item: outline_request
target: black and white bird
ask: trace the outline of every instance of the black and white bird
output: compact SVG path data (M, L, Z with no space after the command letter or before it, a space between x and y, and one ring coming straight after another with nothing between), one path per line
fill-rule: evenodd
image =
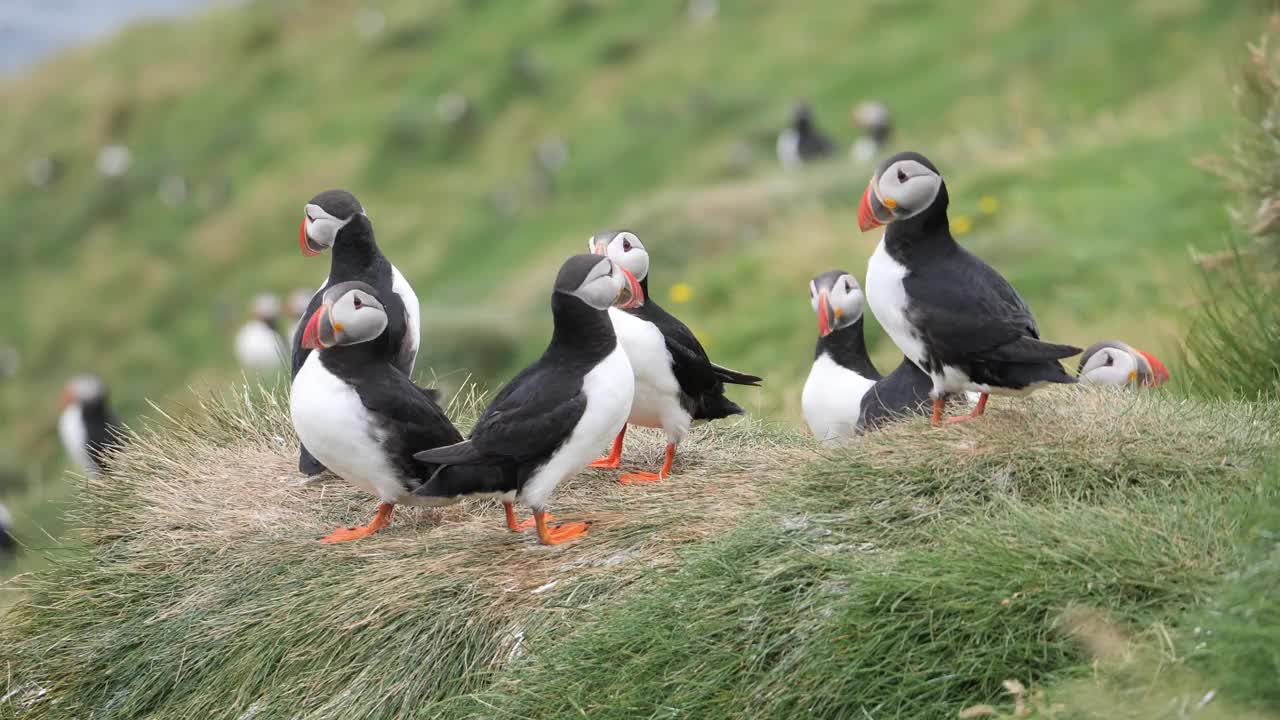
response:
M235 353L240 366L247 372L261 374L271 373L279 371L284 368L286 353L284 338L279 329L280 317L280 302L276 296L268 293L263 293L254 298L251 306L252 316L238 331L235 340Z
M607 257L580 255L569 258L560 269L551 298L554 329L550 343L541 357L504 387L480 417L469 440L459 444L415 454L420 461L447 465L493 465L502 468L504 491L518 497L533 510L536 529L542 544L556 544L585 533L588 525L580 522L548 527L545 506L558 484L583 469L601 446L621 430L630 414L635 385L632 367L613 330L607 311L610 306L635 307L645 300L640 284L631 274ZM492 491L492 487L467 484L440 472L421 493L438 497Z
M864 295L857 280L843 270L832 270L817 276L810 283L811 304L818 318L819 332L814 362L802 392L802 410L806 422L817 439L824 442L843 440L895 418L929 413L932 379L906 357L888 377L882 376L870 360L864 339Z
M13 535L12 524L12 518L6 507L0 502L0 557L15 552L17 548L17 544Z
M1086 384L1137 387L1156 387L1170 380L1170 374L1164 364L1153 355L1117 340L1107 340L1093 344L1083 352L1077 371L1079 382Z
M288 328L287 347L292 348L295 342L297 333L304 324L303 319L315 291L308 288L296 288L287 295L285 303L285 310L288 321Z
M85 476L104 474L108 454L123 441L123 426L109 408L107 390L101 379L92 375L81 375L73 378L65 385L62 395L63 410L58 421L59 436L69 457Z
M905 355L932 377L933 423L941 423L947 394L972 390L981 394L973 413L956 421L983 415L989 393L1021 395L1049 383L1073 383L1076 379L1065 371L1059 360L1081 353L1078 347L1045 342L1027 305L1009 283L990 266L958 245L951 234L947 217L948 193L941 174L929 160L915 152L892 155L876 170L859 205L859 225L863 231L886 224L885 233L869 262L866 287L868 304L883 328Z
M639 281L647 300L642 306L630 309L610 308L609 315L615 332L630 361L635 377L635 396L628 424L663 429L667 440L665 459L659 472L632 472L620 476L620 483L663 480L670 474L677 447L689 431L694 421L712 420L745 413L743 409L725 396L725 383L753 386L760 386L761 378L721 367L711 362L700 342L687 326L656 303L648 291L650 257L636 233L625 230L611 230L595 234L589 240L589 248L595 255L606 255L620 265ZM616 438L609 455L592 463L592 468L619 468L626 429L625 425Z
M349 281L327 287L302 332L301 345L312 351L293 381L290 404L292 422L301 441L315 452L317 460L348 482L381 500L374 519L363 527L338 529L321 540L329 544L363 538L385 528L396 504L436 506L457 502L457 497L437 497L415 494L440 467L415 461L413 454L419 450L457 443L464 439L437 403L435 392L418 387L393 363L375 341L388 331L390 312L374 287L360 281ZM447 469L449 480L483 487L500 485L500 473L489 467L460 467ZM508 517L515 530L512 514L508 503Z
M301 328L320 304L324 291L337 284L350 281L363 281L374 288L387 310L389 322L386 333L373 342L390 361L407 376L412 376L420 341L420 307L416 294L400 272L381 252L375 240L373 227L364 209L350 192L334 189L317 194L305 207L299 233L299 242L302 253L307 256L317 255L331 248L333 253L329 275L313 296L297 326ZM296 377L311 350L301 345L301 333L295 330L291 346L291 377ZM325 468L309 453L304 441L300 449L299 470L307 475L318 475Z
M885 149L892 132L891 114L884 103L877 101L865 101L853 109L850 117L851 123L860 133L851 150L851 157L855 162L869 163Z
M828 158L833 155L835 147L831 139L818 128L814 119L812 108L806 103L799 103L793 108L791 124L779 133L776 143L776 151L778 158L784 169L789 170L797 169L805 164Z

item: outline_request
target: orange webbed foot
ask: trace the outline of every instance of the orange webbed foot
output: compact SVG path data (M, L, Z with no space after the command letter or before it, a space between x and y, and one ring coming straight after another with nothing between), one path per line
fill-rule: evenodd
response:
M636 483L644 483L657 482L666 478L660 473L655 473L649 472L637 471L623 474L618 480L619 484L626 485Z
M395 505L388 503L381 503L374 518L368 525L351 528L340 528L320 539L323 544L333 544L355 540L372 535L386 527Z
M620 459L610 456L597 459L588 464L588 468L599 469L618 469L621 464Z
M584 522L572 522L553 527L547 526L548 514L542 511L534 511L534 518L540 542L545 545L556 545L586 533L591 524Z
M511 502L503 502L506 520L506 525L509 530L513 532L521 532L529 529L535 527L535 520L531 518L521 522L517 522L513 506ZM550 514L546 514L546 519L551 520L555 519Z

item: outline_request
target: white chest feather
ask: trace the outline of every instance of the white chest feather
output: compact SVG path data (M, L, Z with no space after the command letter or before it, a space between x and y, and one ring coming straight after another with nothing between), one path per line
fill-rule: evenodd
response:
M421 309L418 298L410 285L398 269L393 264L392 269L392 291L401 297L406 309L407 323L406 332L410 341L415 364L417 353L420 347L421 331L420 323ZM408 374L412 376L413 364L411 362Z
M235 350L238 362L244 370L255 372L270 372L280 370L285 364L286 351L280 336L265 323L256 320L245 324L238 332L235 341Z
M354 389L323 366L318 352L312 352L293 381L290 397L291 419L300 440L321 463L348 482L376 496L384 502L401 502L405 498L406 490L399 473L386 458L381 435L374 417L363 404Z
M874 381L839 365L828 354L824 353L815 360L805 384L802 395L802 408L805 419L815 437L821 442L836 441L851 437L856 433L863 396L875 385Z
M908 311L908 301L903 281L907 273L907 268L887 254L883 237L868 263L866 286L867 302L880 325L903 353L918 365L922 365L926 355L924 345L917 330L909 320Z
M619 346L583 378L583 391L587 399L586 409L568 438L546 463L534 471L521 492L525 503L536 510L544 507L547 499L559 483L584 468L598 453L600 449L615 437L625 424L630 413L635 387L633 370L624 350Z
M803 162L799 152L800 135L794 128L785 128L779 135L776 141L776 151L779 161L784 169L791 170L798 168Z
M679 443L687 434L693 419L681 403L679 383L672 370L672 358L660 330L653 324L616 309L610 309L609 313L619 342L632 366L635 380L635 396L628 422L635 425L664 429L670 442Z
M87 475L97 472L97 467L88 448L88 433L83 418L81 407L77 404L71 404L64 409L59 418L58 426L59 436L68 455L81 472Z

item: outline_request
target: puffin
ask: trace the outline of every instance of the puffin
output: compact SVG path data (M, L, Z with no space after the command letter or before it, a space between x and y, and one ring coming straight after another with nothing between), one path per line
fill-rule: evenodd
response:
M832 270L816 276L810 283L811 305L818 318L819 334L815 351L815 358L802 392L803 415L813 435L821 442L840 441L899 417L928 414L932 379L906 357L888 377L882 376L869 358L864 339L864 294L855 277L842 270Z
M670 476L677 447L687 434L693 421L708 421L745 413L743 409L725 396L725 383L759 387L762 378L722 367L711 362L704 348L686 325L657 304L648 291L650 258L638 235L628 230L607 230L589 237L589 248L595 255L606 255L637 279L646 297L644 304L631 309L610 308L608 314L614 330L631 363L635 378L635 396L628 424L663 429L667 440L664 462L659 472L633 472L622 475L618 481L623 484L659 481ZM615 439L610 454L591 463L594 468L614 469L619 468L626 429L625 425Z
M947 215L948 191L939 170L928 159L916 152L901 152L886 159L877 169L862 196L858 210L859 226L864 232L883 224L886 230L868 264L866 298L873 313L895 344L932 379L933 425L941 424L948 394L971 390L981 394L970 415L950 419L949 423L982 416L990 394L1022 395L1050 383L1072 384L1077 380L1062 367L1061 360L1081 353L1077 347L1043 341L1031 311L1012 286L992 267L960 246L950 232Z
M109 408L106 386L99 377L87 374L74 377L65 385L62 395L63 409L58 422L58 432L67 454L85 476L95 476L107 472L106 462L109 452L117 447L123 439L123 426Z
M805 164L830 157L834 153L835 143L816 126L811 105L802 102L796 104L792 112L791 124L779 133L776 143L776 151L778 158L784 169L789 170L797 169Z
M240 328L235 339L235 353L239 363L245 371L262 374L276 372L283 368L285 355L284 339L278 327L280 311L280 302L276 296L268 293L263 293L254 298L252 304L252 318Z
M1091 384L1136 387L1157 387L1171 379L1166 366L1154 356L1118 340L1105 340L1093 344L1083 352L1077 372L1079 381L1083 384Z
M338 188L318 193L305 207L299 233L299 244L303 256L316 256L329 249L333 252L329 275L312 297L296 327L304 327L320 304L323 294L330 286L349 281L364 281L377 291L388 313L388 327L385 335L379 336L375 343L406 376L412 376L420 341L420 307L416 294L399 270L383 255L376 243L372 225L363 207L350 192ZM312 350L301 345L301 333L295 330L291 345L291 378L295 378ZM323 472L324 466L309 452L304 442L300 450L299 469L304 475L313 476Z
M866 101L854 108L850 116L852 126L862 133L851 148L851 157L855 162L869 163L884 149L892 132L891 115L886 105L878 101Z
M558 484L586 467L598 447L620 432L630 415L635 387L634 374L626 353L615 334L607 311L609 307L634 308L644 302L644 290L632 274L609 258L583 254L566 259L558 273L551 298L553 329L551 340L541 357L514 377L497 395L480 417L468 441L415 454L419 461L451 467L459 465L491 465L501 468L504 499L519 498L530 507L541 544L557 545L587 532L588 523L578 522L549 526L545 505ZM433 497L493 492L491 485L462 482L463 478L439 472L419 492Z
M6 507L0 502L0 557L16 552L17 544L12 532L12 519Z
M390 316L401 308L389 309L385 298L394 292L381 293L365 282L349 281L327 287L303 330L300 344L311 351L294 379L290 399L291 421L301 441L313 450L318 461L351 484L381 500L374 518L365 526L338 529L321 539L326 545L367 537L386 527L396 504L437 506L455 503L459 498L415 494L440 467L419 462L412 456L419 450L461 442L463 438L439 406L436 392L415 385L376 342L390 327ZM500 478L495 468L461 467L448 469L450 480L479 487L500 486ZM510 522L511 530L524 529ZM514 519L508 504L508 519Z
M287 339L287 346L292 348L299 328L304 324L302 321L312 297L316 291L309 288L296 288L287 295L285 302L285 311L289 319L289 335Z

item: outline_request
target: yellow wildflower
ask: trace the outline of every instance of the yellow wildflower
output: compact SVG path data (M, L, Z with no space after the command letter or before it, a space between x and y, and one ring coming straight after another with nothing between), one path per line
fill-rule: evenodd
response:
M950 221L951 229L955 235L964 235L971 231L972 227L972 221L970 217L966 215L958 215Z
M997 198L991 195L984 195L979 202L979 209L982 214L990 216L995 214L999 208L999 202Z
M693 296L693 289L688 283L680 282L673 285L670 290L670 297L673 303L678 304L683 304L689 302Z

